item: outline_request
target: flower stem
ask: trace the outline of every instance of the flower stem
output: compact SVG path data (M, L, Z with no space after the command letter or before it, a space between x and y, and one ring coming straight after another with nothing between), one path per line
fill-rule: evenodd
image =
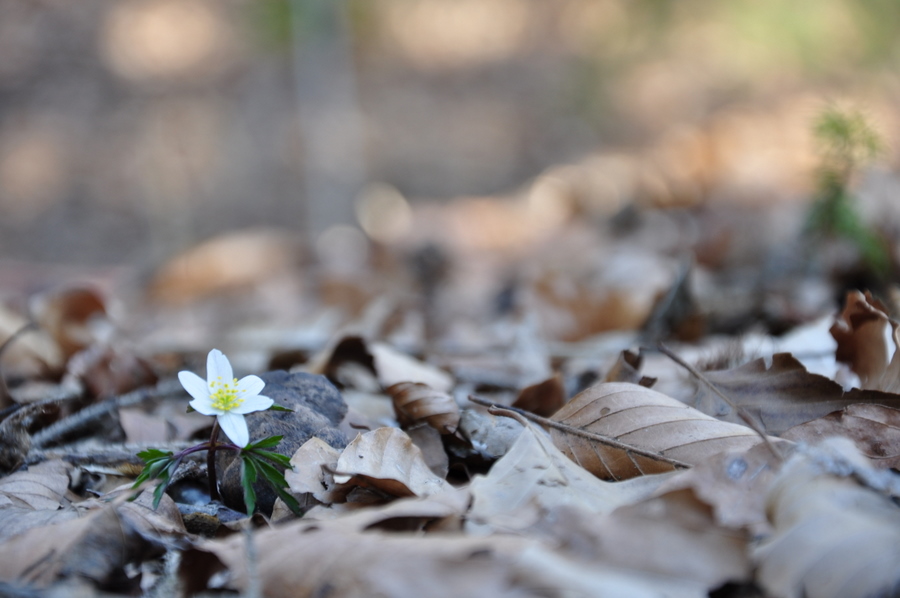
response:
M219 432L219 428L218 419L216 419L212 430L207 453L207 469L209 485L210 501L219 501L220 497L217 486L217 480L215 458L215 454L217 446L217 440Z

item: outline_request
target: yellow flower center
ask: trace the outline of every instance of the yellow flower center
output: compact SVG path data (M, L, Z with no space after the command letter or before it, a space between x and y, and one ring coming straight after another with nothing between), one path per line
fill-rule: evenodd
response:
M237 379L235 378L230 382L222 382L220 377L210 383L211 392L210 397L212 407L224 411L229 411L241 405L245 401L238 397Z

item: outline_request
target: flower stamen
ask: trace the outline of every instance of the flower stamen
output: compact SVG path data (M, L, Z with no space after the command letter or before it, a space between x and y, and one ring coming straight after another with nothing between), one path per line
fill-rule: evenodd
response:
M238 381L236 377L230 382L222 382L220 377L215 380L209 382L211 393L210 392L211 408L218 409L224 411L230 411L240 406L245 400L238 397Z

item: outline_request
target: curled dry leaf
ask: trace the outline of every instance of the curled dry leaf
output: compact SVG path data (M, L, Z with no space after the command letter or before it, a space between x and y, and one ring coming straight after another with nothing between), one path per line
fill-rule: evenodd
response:
M346 484L353 479L358 483L376 488L393 496L426 496L448 490L446 482L433 474L426 463L420 449L414 444L407 434L398 429L385 427L359 435L346 447L338 460L334 480L339 484Z
M458 426L460 417L460 410L455 400L448 393L435 391L426 384L415 382L400 382L387 387L386 392L392 399L397 418L401 425L406 427L419 422L424 422L442 434L451 434L455 432Z
M467 521L467 531L474 533L489 533L493 531L522 530L536 523L546 510L563 505L575 506L594 515L607 513L618 507L649 496L664 480L667 476L644 476L623 482L609 483L598 479L574 463L555 447L549 437L526 422L526 426L509 451L493 465L486 476L477 475L469 486L473 497L473 505Z
M783 438L797 442L813 443L830 436L843 436L851 439L859 450L879 468L900 468L900 410L880 405L868 404L854 404L841 411L831 413L823 417L790 429L781 436Z
M753 554L758 567L757 580L767 593L778 598L856 598L894 595L900 581L900 570L896 565L900 560L900 509L884 494L859 485L853 478L838 475L829 470L864 470L871 467L847 439L833 438L803 454L798 452L787 462L773 485L768 497L768 508L774 532Z
M885 306L873 298L869 292L849 291L847 295L844 309L829 331L837 342L836 359L847 364L859 377L863 388L894 393L900 391L900 340L898 340L898 323L887 315Z
M643 363L643 356L639 353L635 353L628 350L623 350L619 355L616 362L607 373L603 381L608 382L628 382L651 388L657 380L655 378L644 376L640 373Z
M550 432L554 442L568 457L601 479L621 480L641 475L670 471L681 465L695 465L718 453L728 450L744 450L761 442L761 438L747 427L717 420L661 393L630 383L601 383L586 390L575 397L551 418L558 426L551 427ZM603 438L614 441L604 443Z

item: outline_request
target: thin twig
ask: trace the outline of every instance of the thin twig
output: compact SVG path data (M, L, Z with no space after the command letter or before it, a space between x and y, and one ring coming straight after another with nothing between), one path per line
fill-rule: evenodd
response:
M85 408L80 411L41 430L32 437L32 448L37 449L43 448L70 434L81 431L98 419L111 412L120 408L139 404L147 400L174 396L184 392L183 388L177 379L168 379L161 382L154 387L143 388L117 397L111 398Z
M92 446L80 445L56 448L45 450L34 450L29 453L26 464L31 465L49 460L60 459L76 465L88 466L90 465L115 468L124 465L131 465L142 466L143 462L136 454L151 447L163 451L177 452L195 445L193 441L174 441L166 443L140 444L141 443L107 444Z
M474 403L490 408L492 413L504 415L503 411L512 412L543 426L554 428L571 435L580 437L623 451L670 464L674 467L684 469L692 468L690 464L661 454L636 447L619 441L613 438L584 430L513 407L498 405L492 402L471 395L467 398Z
M756 420L742 407L738 405L723 393L705 376L694 367L682 359L661 342L657 346L659 351L687 370L692 375L703 383L735 411L740 418L759 436L773 455L780 461L784 461L784 456L780 453Z

